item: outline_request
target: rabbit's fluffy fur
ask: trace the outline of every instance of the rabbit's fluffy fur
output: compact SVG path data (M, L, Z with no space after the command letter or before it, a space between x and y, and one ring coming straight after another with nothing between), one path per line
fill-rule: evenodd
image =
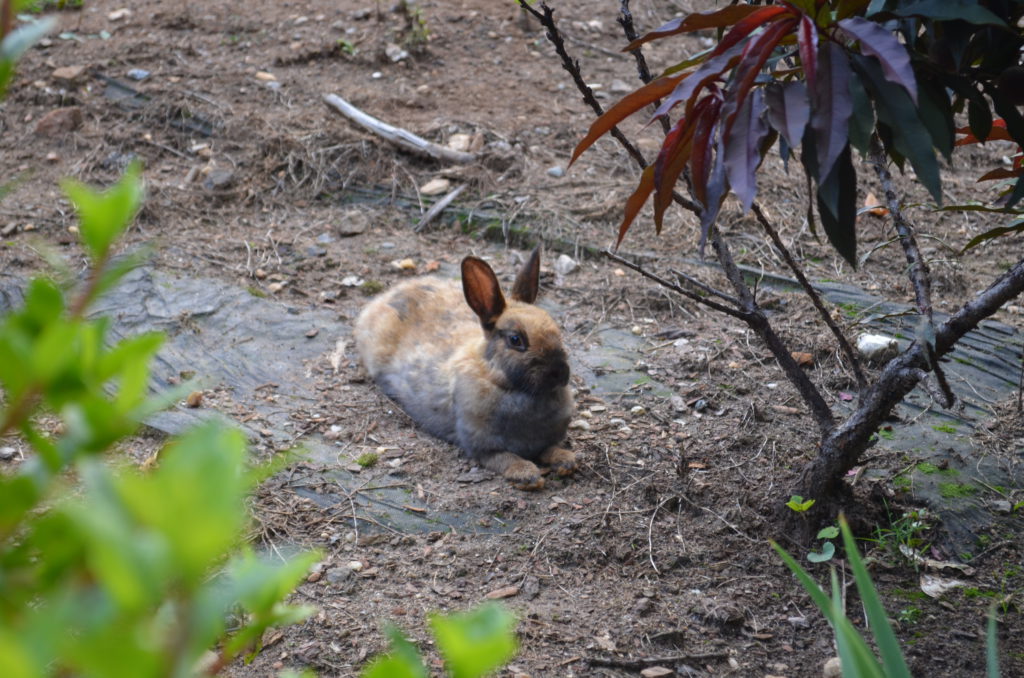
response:
M511 298L506 300L491 266L472 256L462 261L462 283L432 278L418 278L399 284L364 307L355 324L356 345L365 367L386 394L399 403L415 422L432 434L455 444L484 466L502 474L518 487L535 490L544 484L537 462L564 476L575 469L574 453L558 446L564 438L572 412L568 363L557 325L545 311L533 305L538 290L539 250L535 250L515 281Z

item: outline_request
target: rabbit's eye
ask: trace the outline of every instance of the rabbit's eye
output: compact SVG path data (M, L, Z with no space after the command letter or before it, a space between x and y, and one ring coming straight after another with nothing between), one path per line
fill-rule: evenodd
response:
M506 343L509 348L521 352L525 351L527 347L526 338L522 335L515 332L510 332L505 335Z

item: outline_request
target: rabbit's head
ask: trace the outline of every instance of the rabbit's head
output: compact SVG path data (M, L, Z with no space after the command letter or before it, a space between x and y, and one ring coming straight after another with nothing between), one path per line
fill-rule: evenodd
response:
M510 301L505 299L494 271L484 260L470 256L462 261L462 283L466 301L479 318L486 339L485 358L490 367L502 373L511 389L533 395L540 395L565 387L569 379L569 366L558 327L548 313L534 305L539 288L540 248L537 247L515 279Z

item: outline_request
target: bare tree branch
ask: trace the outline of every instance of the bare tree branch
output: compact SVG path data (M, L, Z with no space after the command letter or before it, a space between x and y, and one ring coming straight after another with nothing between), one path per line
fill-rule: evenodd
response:
M923 374L936 364L926 356L925 346L916 341L906 350L887 364L878 379L862 396L856 411L824 439L819 454L803 469L797 492L805 496L817 497L829 492L848 470L856 464L861 453L869 446L871 435L882 425L883 421L919 382ZM968 302L936 330L935 343L936 358L940 358L951 350L960 339L1001 306L1024 291L1024 259L1021 259L984 291Z
M740 301L740 307L745 313L744 321L761 339L773 355L787 377L795 386L810 410L823 437L833 431L834 423L833 413L817 388L793 357L789 349L780 338L763 312L757 305L755 299L740 270L736 265L726 242L717 227L713 225L710 230L710 240L727 278L733 286Z
M927 263L916 242L915 229L903 215L887 164L887 156L876 133L871 139L868 157L879 179L886 197L886 202L908 264L908 275L915 293L915 299L919 311L926 320L930 332L933 325L933 309L931 295L930 273ZM944 406L949 407L955 403L955 397L938 362L938 356L932 348L930 341L926 340L923 345L926 356L935 372L937 382L945 399Z
M886 154L877 136L872 136L868 157L882 185L887 205L907 261L909 266L908 272L915 294L918 311L930 321L932 320L932 307L929 268L917 244L913 226L905 218L901 210L899 200L894 188L891 175L888 170Z
M554 21L554 12L547 4L542 2L540 6L542 11L538 11L525 0L518 0L519 5L537 19L545 27L547 37L554 47L561 61L563 67L571 76L585 103L590 106L597 116L603 115L604 110L583 78L579 67L579 63L570 56L565 47L564 41ZM634 159L642 169L647 166L647 162L640 150L633 145L617 127L613 127L610 131L613 136Z
M622 27L626 38L630 43L637 39L638 35L635 29L629 5L631 0L621 0L620 13L618 22ZM636 63L639 77L645 84L651 82L652 78L641 46L631 51ZM664 115L660 119L663 130L667 135L671 127L668 115ZM655 110L660 106L661 100L656 100L652 105Z
M608 258L629 268L639 273L643 276L670 290L680 294L695 302L719 312L747 322L746 315L743 311L720 304L676 284L648 271L629 260L619 256L609 249L603 252ZM727 298L729 296L718 294Z
M803 289L810 299L825 323L832 332L853 370L860 390L866 389L867 383L860 362L845 336L821 301L820 296L807 279L802 269L794 259L782 241L777 231L764 214L759 204L755 201L752 206L753 212Z

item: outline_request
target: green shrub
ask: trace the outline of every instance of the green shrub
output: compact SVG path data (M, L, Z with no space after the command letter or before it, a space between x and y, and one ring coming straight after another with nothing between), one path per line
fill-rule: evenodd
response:
M28 286L23 307L0 318L0 436L17 431L32 451L16 471L0 476L0 676L11 678L62 675L138 678L195 675L203 653L220 645L212 661L214 670L244 652L258 650L260 637L268 626L295 623L312 610L281 603L318 556L310 552L281 565L261 561L242 542L248 519L244 499L267 470L247 468L243 434L220 425L205 424L162 449L156 470L147 473L106 462L102 455L136 432L144 418L176 396L153 397L148 393L149 365L164 337L148 333L109 344L107 319L87 320L87 307L136 263L133 257L114 259L112 248L137 211L143 197L139 166L132 166L118 184L102 194L72 181L64 185L79 214L81 239L91 261L91 273L72 296L51 280L35 279ZM58 433L46 433L39 414L59 417ZM228 618L241 620L229 635L225 630Z

